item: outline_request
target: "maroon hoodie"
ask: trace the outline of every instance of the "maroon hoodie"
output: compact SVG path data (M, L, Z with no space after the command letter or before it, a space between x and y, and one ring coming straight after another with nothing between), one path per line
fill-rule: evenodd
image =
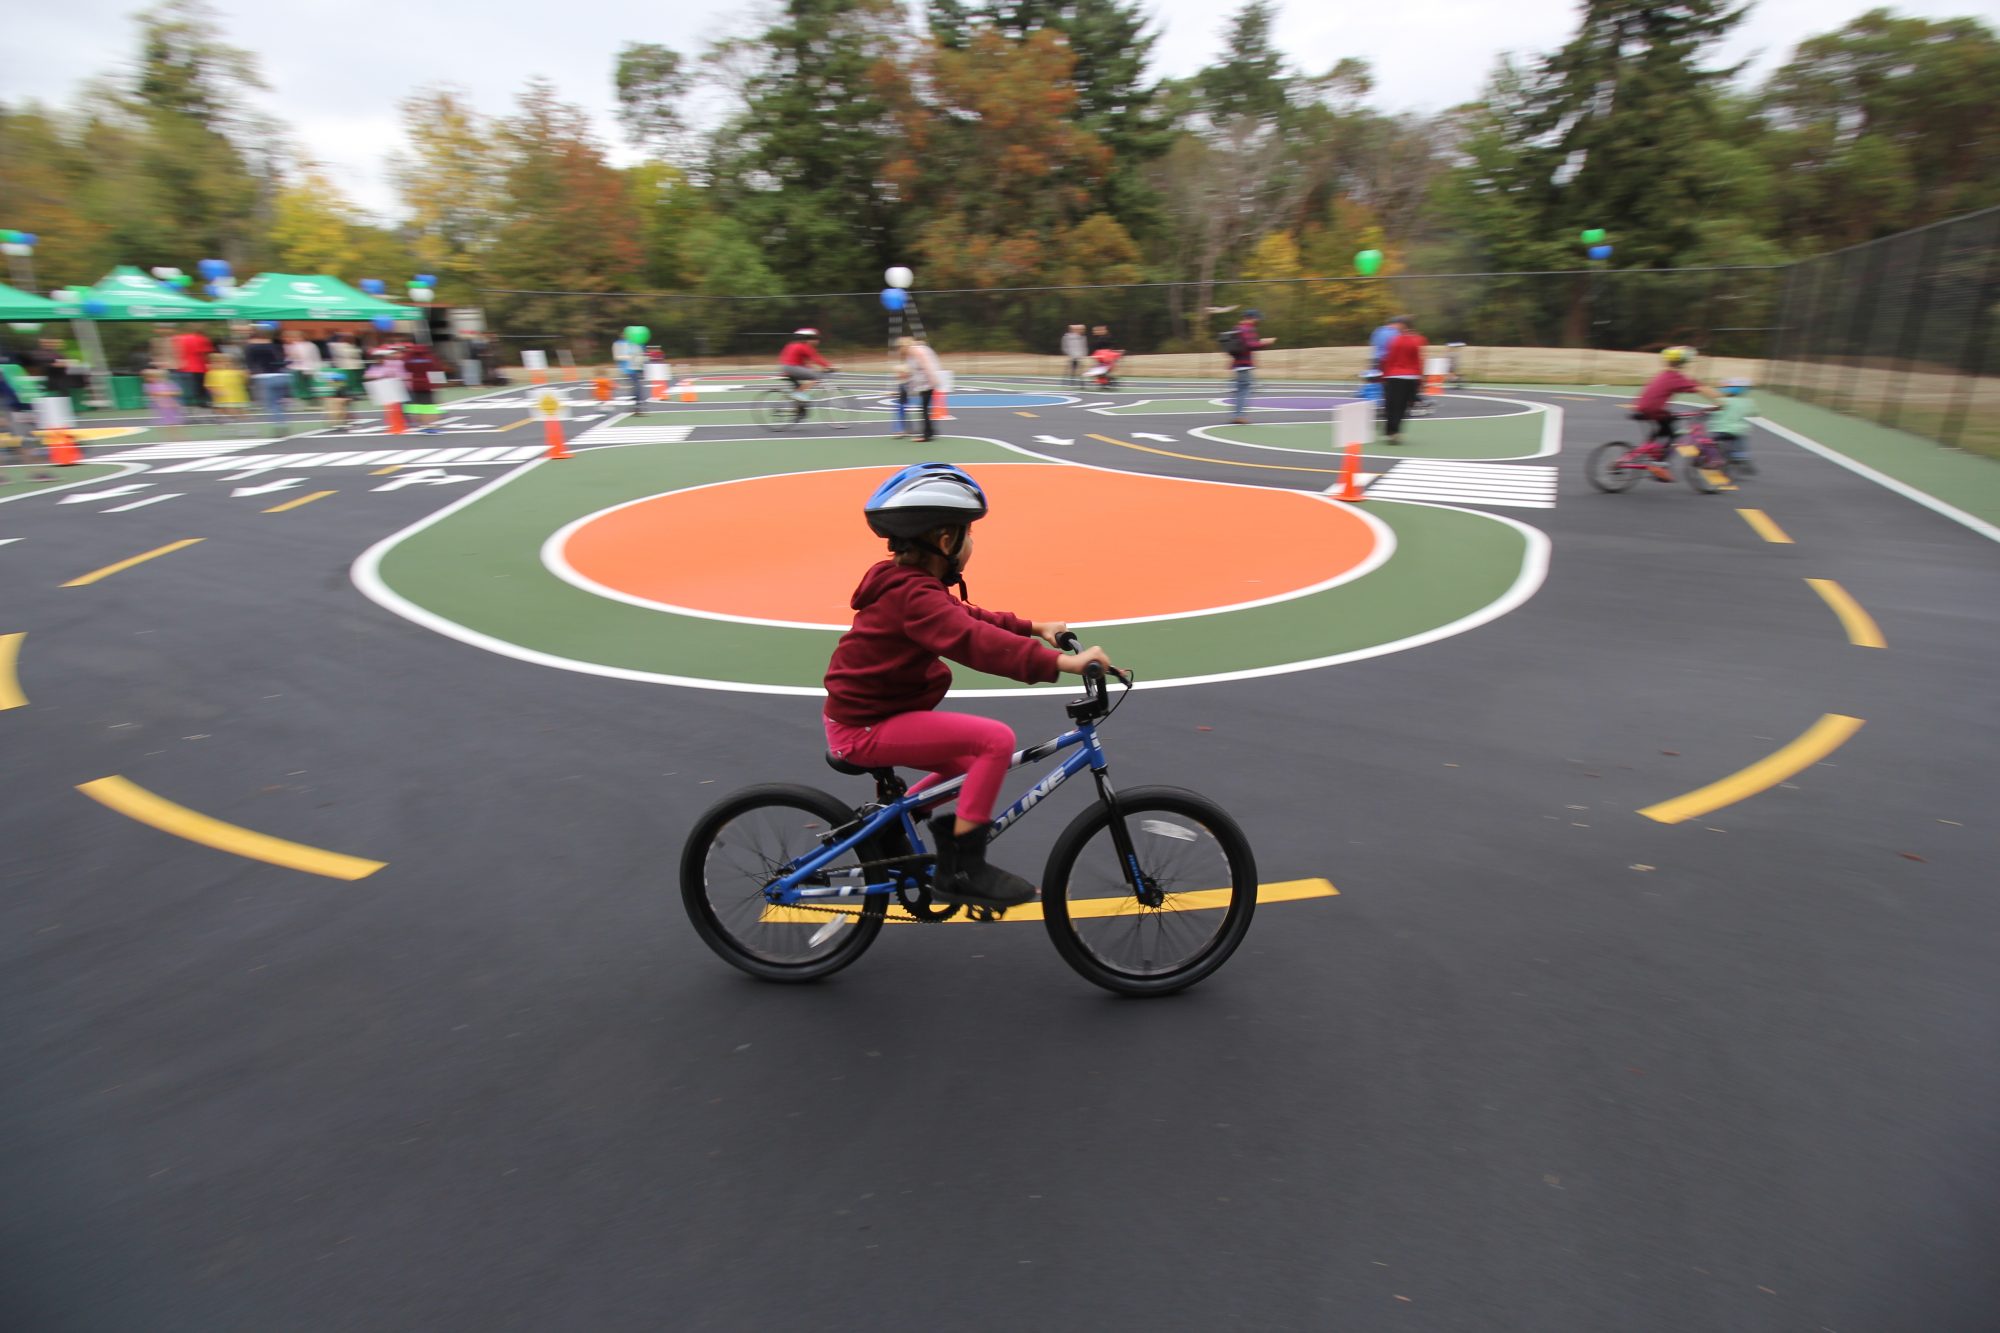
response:
M1058 654L1032 637L1031 623L1009 613L987 610L956 599L938 577L920 568L885 560L869 568L850 600L855 613L852 627L839 641L824 678L827 716L846 725L868 726L899 713L935 709L950 687L953 675L941 656L987 673L1031 683L1056 681Z

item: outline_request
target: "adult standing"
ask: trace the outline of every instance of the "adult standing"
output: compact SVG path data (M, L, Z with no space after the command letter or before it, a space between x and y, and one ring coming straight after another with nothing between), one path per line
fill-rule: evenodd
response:
M365 363L363 352L350 335L343 331L336 331L330 336L328 344L328 357L333 367L346 379L348 394L359 395Z
M319 374L326 362L318 346L298 330L288 330L284 335L283 351L292 377L292 396L303 403L315 396Z
M173 369L182 394L183 406L190 408L210 406L205 380L215 348L207 335L189 327L173 337Z
M1398 331L1383 353L1382 365L1386 442L1392 445L1400 444L1402 425L1416 399L1421 386L1423 353L1428 341L1413 329L1409 316L1399 316L1393 323Z
M427 424L421 428L421 433L430 434L442 433L435 423L435 401L433 373L442 367L428 344L417 341L409 344L403 352L402 359L408 387L411 410L414 414L423 416Z
M1234 378L1233 415L1233 424L1246 424L1249 399L1254 381L1255 354L1276 345L1276 339L1262 339L1259 335L1260 310L1245 310L1243 318L1232 332L1234 337L1227 346Z
M633 414L644 415L645 391L644 375L646 362L646 351L643 345L631 341L621 335L612 345L612 354L615 362L630 381L633 399Z
M282 422L285 416L284 402L290 383L290 373L284 350L272 341L268 331L259 327L254 329L243 351L244 369L249 377L251 389L262 410L276 423Z
M1390 344L1400 332L1398 321L1408 319L1404 315L1390 318L1372 332L1370 336L1371 358L1370 369L1380 372L1382 359Z
M1083 363L1090 350L1083 324L1070 324L1062 336L1060 346L1062 355L1067 358L1066 384L1081 388Z
M921 443L935 439L935 425L932 415L933 398L942 381L944 373L936 353L920 338L905 338L902 347L904 364L907 369L909 392L916 401L921 424L921 433L916 437Z

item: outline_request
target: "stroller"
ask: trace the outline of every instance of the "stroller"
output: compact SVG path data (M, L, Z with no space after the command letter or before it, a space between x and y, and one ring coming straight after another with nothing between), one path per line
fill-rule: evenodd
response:
M1116 388L1116 368L1124 354L1121 350L1102 348L1090 354L1091 364L1083 371L1084 385L1107 392Z

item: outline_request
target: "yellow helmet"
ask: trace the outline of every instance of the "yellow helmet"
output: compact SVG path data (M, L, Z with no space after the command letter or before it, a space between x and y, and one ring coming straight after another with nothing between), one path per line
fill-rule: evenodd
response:
M1681 366L1693 360L1696 354L1695 349L1684 345L1668 347L1661 352L1662 360L1669 366Z

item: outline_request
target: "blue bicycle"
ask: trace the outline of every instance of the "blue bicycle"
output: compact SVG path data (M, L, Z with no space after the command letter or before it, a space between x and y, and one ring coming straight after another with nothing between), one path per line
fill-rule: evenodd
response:
M1259 884L1249 843L1231 816L1197 793L1163 786L1115 792L1097 728L1115 709L1103 670L1092 663L1082 696L1065 705L1074 728L1011 757L1014 768L1070 751L994 820L994 837L1011 827L1070 778L1088 769L1095 779L1098 800L1074 819L1056 840L1042 877L1042 899L1011 910L1040 915L1059 954L1086 979L1121 994L1151 996L1183 990L1216 970L1242 942L1252 919ZM872 943L886 921L943 922L961 907L932 900L935 858L920 834L926 814L954 797L962 777L911 794L892 768L863 769L827 756L835 771L874 779L876 798L856 809L818 788L787 784L759 785L733 794L700 817L685 846L680 869L683 903L703 940L726 961L761 979L794 983L824 977L851 963ZM969 919L992 920L993 912L973 906ZM1064 651L1078 651L1074 635L1064 635Z

